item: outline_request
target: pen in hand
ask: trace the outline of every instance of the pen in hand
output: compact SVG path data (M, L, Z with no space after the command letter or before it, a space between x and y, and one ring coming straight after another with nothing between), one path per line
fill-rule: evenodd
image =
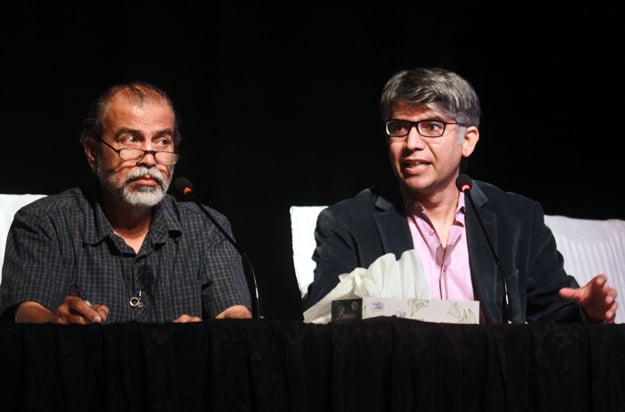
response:
M88 300L86 295L76 283L74 283L70 285L70 289L69 291L70 295L80 297L89 307L93 307L92 303Z

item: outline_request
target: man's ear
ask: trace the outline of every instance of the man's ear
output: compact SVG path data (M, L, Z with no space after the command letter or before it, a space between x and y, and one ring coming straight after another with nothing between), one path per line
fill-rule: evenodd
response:
M466 158L470 156L474 151L479 140L479 129L475 126L468 126L463 138L462 143L462 155Z
M97 169L97 158L98 160L97 152L99 148L97 143L95 139L91 137L86 137L83 142L83 148L89 165L92 171L95 173Z

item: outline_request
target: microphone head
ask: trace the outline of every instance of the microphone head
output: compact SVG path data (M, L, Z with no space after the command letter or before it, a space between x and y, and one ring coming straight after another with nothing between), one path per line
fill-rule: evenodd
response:
M178 177L174 182L174 186L175 194L182 198L191 198L193 194L193 186L190 180L184 177Z
M456 181L456 185L458 189L462 192L470 191L472 187L472 180L468 175L464 174L461 174L457 177Z

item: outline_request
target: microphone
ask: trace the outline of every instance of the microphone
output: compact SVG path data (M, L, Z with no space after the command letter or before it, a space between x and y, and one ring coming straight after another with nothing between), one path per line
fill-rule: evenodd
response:
M472 180L467 174L460 174L456 180L456 185L460 192L463 192L470 202L484 237L486 240L491 253L503 280L504 292L502 303L502 315L505 322L512 323L509 316L509 297L507 283L507 276L495 251L491 241L487 233L482 220L473 200L471 194L472 184Z
M262 309L260 296L255 274L250 260L246 253L222 226L217 221L198 201L194 200L193 186L190 180L184 177L179 177L174 182L174 189L176 194L180 195L180 199L184 201L191 201L196 204L199 209L210 219L227 240L237 251L244 259L248 266L250 274L250 276L246 276L248 284L248 287L253 288L254 296L252 300L253 312L257 318L261 319L264 317Z

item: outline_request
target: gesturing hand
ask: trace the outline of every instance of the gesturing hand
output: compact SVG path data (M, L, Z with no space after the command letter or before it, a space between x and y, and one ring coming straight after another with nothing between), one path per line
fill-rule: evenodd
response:
M559 295L564 298L576 301L580 306L590 321L597 322L604 321L610 323L614 322L618 305L616 299L617 295L617 291L608 285L606 275L600 274L591 279L586 285L579 288L563 288L559 290Z

